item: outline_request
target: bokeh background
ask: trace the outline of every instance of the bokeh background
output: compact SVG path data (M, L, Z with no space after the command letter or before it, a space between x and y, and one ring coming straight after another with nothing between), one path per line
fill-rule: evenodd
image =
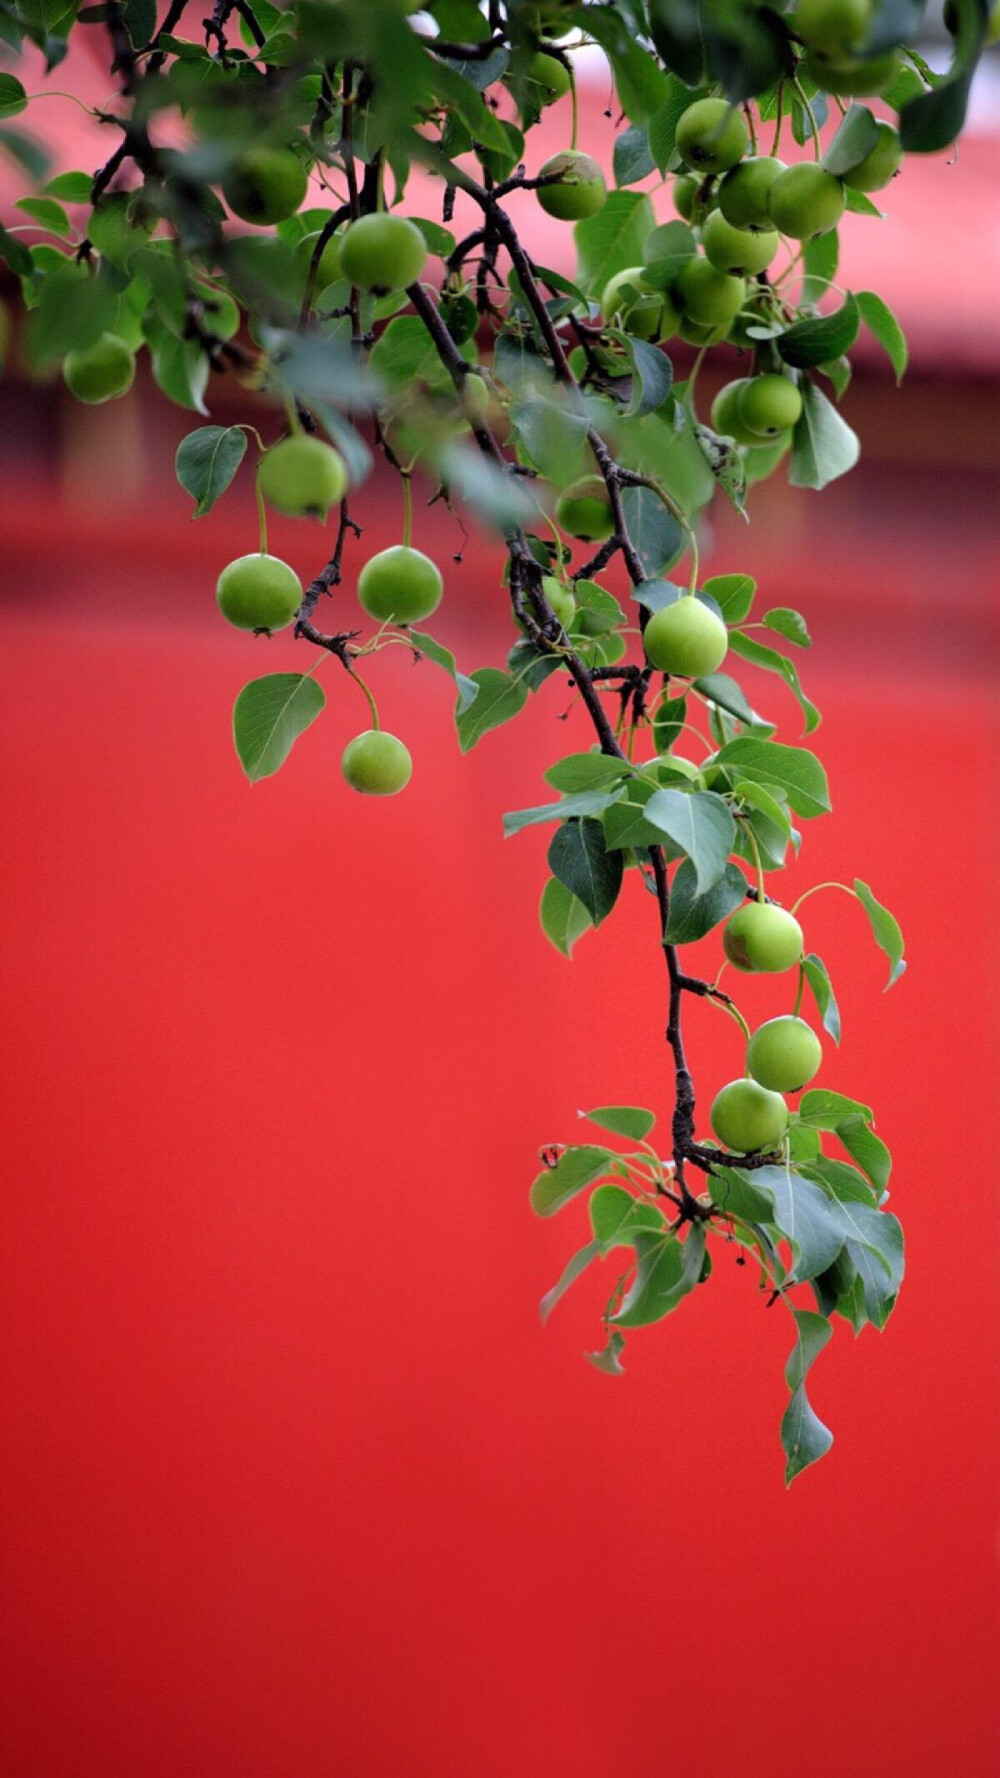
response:
M586 733L551 685L518 722L459 759L444 676L391 650L372 675L385 718L416 756L411 791L383 805L354 797L340 781L338 755L365 712L334 661L323 670L330 706L279 777L250 789L231 751L230 704L251 675L302 662L295 644L248 640L220 624L212 592L220 565L255 544L249 475L197 525L172 473L175 444L195 420L167 408L142 375L132 400L89 411L27 374L15 345L2 393L4 1006L2 1773L14 1778L591 1778L608 1772L898 1778L997 1770L997 1651L996 839L997 90L988 70L962 151L911 165L886 196L893 225L851 224L844 281L877 287L900 311L915 359L903 391L865 348L844 408L864 437L862 467L821 496L771 485L755 493L751 529L715 513L706 546L711 569L751 566L767 601L802 608L817 643L802 672L826 716L818 741L834 787L835 815L811 826L788 888L856 872L900 915L911 971L891 995L859 909L836 894L809 902L809 941L830 964L846 1025L825 1081L873 1100L896 1159L893 1197L909 1235L909 1281L886 1334L839 1332L814 1373L813 1401L837 1436L832 1455L785 1494L778 1437L790 1327L732 1262L670 1322L632 1338L617 1382L588 1367L608 1278L582 1281L542 1332L536 1304L583 1235L583 1207L536 1224L525 1202L540 1142L574 1138L578 1108L625 1099L666 1109L663 985L641 890L566 964L536 927L546 835L501 838L500 811L542 800L542 769ZM414 540L445 564L449 595L434 628L466 667L501 662L510 640L492 545L418 505ZM690 1044L705 1097L738 1066L738 1033L709 1007L691 1008ZM399 490L376 474L358 499L365 555L399 538ZM329 551L318 527L275 520L271 545L309 579ZM57 166L98 164L73 107L51 104ZM798 707L748 667L755 702L797 739ZM606 92L585 73L585 144L604 142ZM245 392L213 378L212 418L247 418ZM740 989L751 1017L775 1012L777 984ZM329 619L349 626L355 610L350 574ZM544 222L547 263L570 243ZM75 66L76 90L97 96L95 71ZM568 124L556 107L546 140L562 147ZM24 183L4 169L4 216Z

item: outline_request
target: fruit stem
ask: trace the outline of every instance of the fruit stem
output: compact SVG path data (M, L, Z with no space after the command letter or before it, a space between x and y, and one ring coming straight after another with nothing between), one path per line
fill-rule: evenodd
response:
M752 851L756 870L758 895L762 905L766 900L766 894L764 874L760 852L756 837L751 827L747 826L745 832Z
M842 883L834 881L828 881L811 887L800 896L793 905L791 911L794 914L810 896L823 889L838 888L856 899L856 893L854 889Z
M733 1001L729 999L721 999L714 996L707 996L714 1005L731 1016L739 1025L745 1040L749 1043L751 1034L748 1023Z
M793 1017L798 1017L800 1013L806 979L806 974L803 964L799 965L799 975L796 995L793 1010Z
M572 109L570 150L575 151L577 146L579 114L578 97L577 88L573 68L569 67L571 105Z
M750 147L751 155L756 157L758 149L757 133L752 108L748 102L743 103L743 111L750 138Z
M303 433L296 402L291 395L285 395L284 400L287 422L292 436L299 436Z
M412 528L412 497L411 474L410 470L402 470L401 475L403 498L403 526L402 543L405 548L410 548Z
M259 551L262 556L267 553L267 519L265 503L260 483L260 469L258 468L256 483L256 492L259 527Z
M821 160L822 153L819 130L811 104L798 78L793 78L792 86L806 112L811 126L814 158L817 163Z
M784 81L778 84L776 99L776 124L774 136L770 152L771 158L778 158L784 121Z
M348 667L347 671L349 676L358 684L367 702L372 720L372 728L375 732L379 731L380 725L377 707L372 694L366 683L353 668Z

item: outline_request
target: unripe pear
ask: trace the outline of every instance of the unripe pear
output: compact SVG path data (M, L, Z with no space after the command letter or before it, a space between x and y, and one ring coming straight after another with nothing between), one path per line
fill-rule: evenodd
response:
M697 678L717 672L728 650L728 630L722 619L707 605L695 597L684 595L652 614L643 633L643 641L648 660L656 669L669 675Z
M759 156L746 159L726 174L719 187L718 204L723 217L735 227L770 232L774 227L768 204L768 193L778 175L786 170L785 163L773 157Z
M413 624L430 616L439 604L443 595L443 579L435 563L423 553L407 545L396 545L380 552L365 562L358 579L358 597L365 611L380 622L393 621L398 624Z
M249 631L278 631L291 623L302 601L303 591L298 577L286 563L271 555L261 552L239 557L225 567L218 579L216 591L218 605L224 617L236 627Z
M266 226L285 220L299 209L307 190L308 176L304 162L289 148L258 146L243 151L222 187L226 202L233 214L250 223Z
M412 759L404 743L388 732L372 729L363 732L350 741L342 754L341 769L346 782L354 789L363 794L385 796L397 794L405 788L412 774Z
M720 271L706 259L691 257L686 260L677 276L674 288L676 297L687 319L702 327L714 328L731 322L741 307L745 297L744 279L730 276Z
M587 542L600 542L609 537L614 529L614 519L605 484L599 478L592 478L568 490L557 500L554 517L560 529L579 540Z
M541 208L548 214L560 220L578 220L591 216L601 209L607 197L607 187L601 167L592 156L575 150L568 150L553 156L544 162L539 171L539 178L552 178L554 182L537 188L536 195Z
M375 211L349 224L342 237L340 251L341 275L357 288L381 294L405 288L419 280L427 258L426 242L419 229L407 218Z
M803 403L799 389L789 378L778 373L766 373L747 380L737 399L740 421L757 441L774 438L794 427L802 413Z
M747 1050L747 1066L749 1071L762 1086L780 1093L800 1091L815 1076L821 1066L823 1053L819 1038L808 1023L796 1015L785 1015L766 1021L751 1035Z
M693 102L682 114L677 124L675 143L677 151L689 166L700 173L717 173L729 169L742 159L749 144L748 131L739 110L723 99L707 98Z
M803 936L801 926L791 913L770 903L748 901L733 914L723 929L723 946L727 959L736 967L746 972L774 973L783 972L800 962L803 952Z
M333 447L318 438L298 434L279 442L264 454L258 471L259 485L264 498L280 512L293 516L313 515L325 520L330 507L341 501L347 489L348 477L343 459Z
M769 205L773 224L781 233L796 239L809 240L834 228L844 213L846 198L842 181L813 162L802 162L789 167L774 180L769 190Z
M710 1122L715 1135L725 1148L740 1153L755 1153L776 1148L784 1135L788 1124L788 1109L780 1095L765 1088L754 1080L743 1078L731 1082L720 1090L710 1107Z
M854 190L866 193L881 190L889 183L901 166L904 156L898 131L885 121L877 121L878 140L875 145L861 162L843 175L845 185Z
M737 276L753 276L769 267L778 250L781 241L776 231L750 230L736 227L727 221L719 209L707 218L702 230L702 241L706 256L712 265L721 272Z
M106 331L93 346L69 351L63 362L63 375L67 386L76 399L88 405L95 405L122 396L131 388L135 374L135 357L127 344L116 335Z

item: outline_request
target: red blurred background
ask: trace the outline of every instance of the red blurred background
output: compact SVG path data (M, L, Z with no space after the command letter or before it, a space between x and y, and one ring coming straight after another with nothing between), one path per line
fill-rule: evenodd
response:
M247 677L302 660L292 642L244 639L220 626L211 592L221 564L254 544L249 476L197 526L172 474L173 448L192 423L143 384L132 401L90 411L16 373L3 394L5 979L2 1772L16 1778L597 1778L608 1771L868 1778L996 1771L997 1340L995 947L988 939L996 885L996 376L1000 353L990 252L961 225L970 184L987 203L997 140L985 136L897 182L903 218L932 215L940 250L927 276L851 272L895 297L917 352L902 394L868 356L845 405L866 443L862 468L822 495L759 489L750 530L713 514L710 567L751 566L767 602L801 607L818 644L802 670L826 717L818 741L834 787L835 815L811 826L788 888L858 873L900 914L911 970L891 996L859 910L837 895L810 901L808 938L834 973L846 1030L824 1080L873 1100L896 1159L894 1201L909 1234L909 1276L895 1319L855 1348L845 1324L816 1369L812 1399L837 1436L832 1456L785 1493L778 1436L790 1328L732 1262L670 1322L632 1338L618 1382L589 1368L607 1279L582 1281L542 1332L536 1303L582 1238L583 1208L536 1224L525 1201L541 1141L573 1139L579 1107L624 1099L665 1108L664 997L646 899L632 882L620 914L566 964L536 928L546 837L501 838L500 811L543 799L542 769L586 734L550 685L519 722L458 757L446 679L390 650L374 675L385 718L416 756L411 791L383 805L352 796L336 769L341 747L366 719L335 661L322 670L331 706L277 778L250 789L231 751L230 703ZM415 539L446 565L449 596L434 627L466 667L501 662L509 641L490 543L470 542L439 507L417 513ZM689 1040L705 1097L737 1066L738 1034L709 1007L692 1008ZM398 493L378 476L361 493L362 556L398 538ZM271 546L308 578L328 553L318 528L275 521ZM746 668L755 702L797 739L798 710L784 692ZM956 272L957 345L945 355L939 274ZM246 417L246 397L215 379L212 418ZM774 985L740 988L751 1017L775 1010ZM350 581L330 622L352 621Z

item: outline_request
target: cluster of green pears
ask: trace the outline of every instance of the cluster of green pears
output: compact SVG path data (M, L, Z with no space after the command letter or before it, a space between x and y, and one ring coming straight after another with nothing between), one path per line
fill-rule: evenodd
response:
M787 1130L789 1116L784 1094L801 1090L814 1078L822 1062L822 1050L819 1038L808 1023L796 1013L772 1018L758 1027L748 1039L745 1075L724 1085L711 1104L710 1121L713 1132L726 1149L742 1154L776 1149ZM747 973L781 973L801 964L804 949L802 928L793 914L771 903L761 900L745 902L729 919L722 934L725 957L736 968Z
M337 449L314 437L296 432L264 452L258 470L259 495L275 510L287 516L325 518L348 492L348 471ZM216 598L224 618L238 629L271 635L293 623L303 602L303 585L291 565L262 549L232 560L217 577ZM443 595L443 578L432 558L406 543L380 551L365 562L358 577L358 597L365 612L381 624L411 625L424 620L435 611ZM412 774L412 759L404 743L376 723L349 742L340 763L349 786L365 794L392 795L404 789Z

